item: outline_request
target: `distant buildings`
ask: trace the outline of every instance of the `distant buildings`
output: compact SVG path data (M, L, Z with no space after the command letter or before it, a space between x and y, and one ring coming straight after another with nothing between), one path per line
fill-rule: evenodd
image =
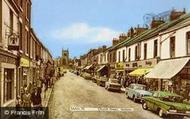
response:
M65 66L64 65L66 66L69 65L69 50L66 50L62 49L62 54L61 61L61 65Z

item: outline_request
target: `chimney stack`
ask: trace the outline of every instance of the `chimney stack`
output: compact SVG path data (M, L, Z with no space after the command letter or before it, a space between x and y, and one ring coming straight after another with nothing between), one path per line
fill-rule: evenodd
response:
M155 28L159 26L164 23L165 23L163 19L162 21L162 18L156 19L153 17L153 19L151 23L151 28Z
M133 27L131 27L128 32L128 37L131 37L131 39L134 35L134 31Z
M123 33L121 34L120 34L119 38L119 42L121 42L127 39L128 35L127 37L127 34Z
M113 46L117 45L119 42L119 40L117 38L113 38L112 43Z
M138 24L137 28L134 28L134 35L138 35L143 32L147 30L148 30L148 28L140 27Z
M177 11L173 9L171 12L170 17L170 21L176 20L177 19L181 16L185 14L186 12L185 8L184 7L183 11Z

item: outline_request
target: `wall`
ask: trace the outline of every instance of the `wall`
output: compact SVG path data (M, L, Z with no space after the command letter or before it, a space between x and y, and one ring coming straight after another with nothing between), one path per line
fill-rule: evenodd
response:
M117 49L116 53L117 51L116 55L117 53L116 57L116 61L118 64L119 60L119 51L120 53L120 62L124 62L123 59L123 50L125 50L125 60L126 58L126 54L127 48L126 47L122 47L122 48Z
M190 24L189 26L182 28L176 31L176 33L170 32L165 34L161 34L160 36L160 40L164 42L162 42L161 47L161 59L166 59L170 58L170 37L175 36L175 57L182 57L187 55L187 49L186 36L186 32L190 31ZM163 41L164 39L166 41Z

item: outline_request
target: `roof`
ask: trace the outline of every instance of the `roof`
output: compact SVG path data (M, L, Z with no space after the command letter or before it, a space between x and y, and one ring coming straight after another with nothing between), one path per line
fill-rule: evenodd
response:
M132 38L128 38L125 40L121 42L116 45L111 47L109 50L111 50L122 47L131 45L141 41L143 41L153 37L157 35L161 32L165 30L175 26L175 25L179 25L177 26L184 24L184 22L186 22L190 20L190 13L186 14L183 15L179 18L175 20L164 23L161 25L155 28L151 29L149 29L136 36Z
M187 63L190 59L189 57L185 58L175 59L168 60L164 60L159 62L145 77L145 78L158 79L170 79L180 72L182 69Z

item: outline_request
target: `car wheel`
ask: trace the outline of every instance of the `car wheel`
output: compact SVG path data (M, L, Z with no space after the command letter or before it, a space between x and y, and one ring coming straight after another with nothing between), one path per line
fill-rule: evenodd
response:
M148 108L146 102L143 102L142 104L142 108L145 110L149 109Z
M165 116L164 115L163 110L161 109L159 109L158 115L161 117Z

